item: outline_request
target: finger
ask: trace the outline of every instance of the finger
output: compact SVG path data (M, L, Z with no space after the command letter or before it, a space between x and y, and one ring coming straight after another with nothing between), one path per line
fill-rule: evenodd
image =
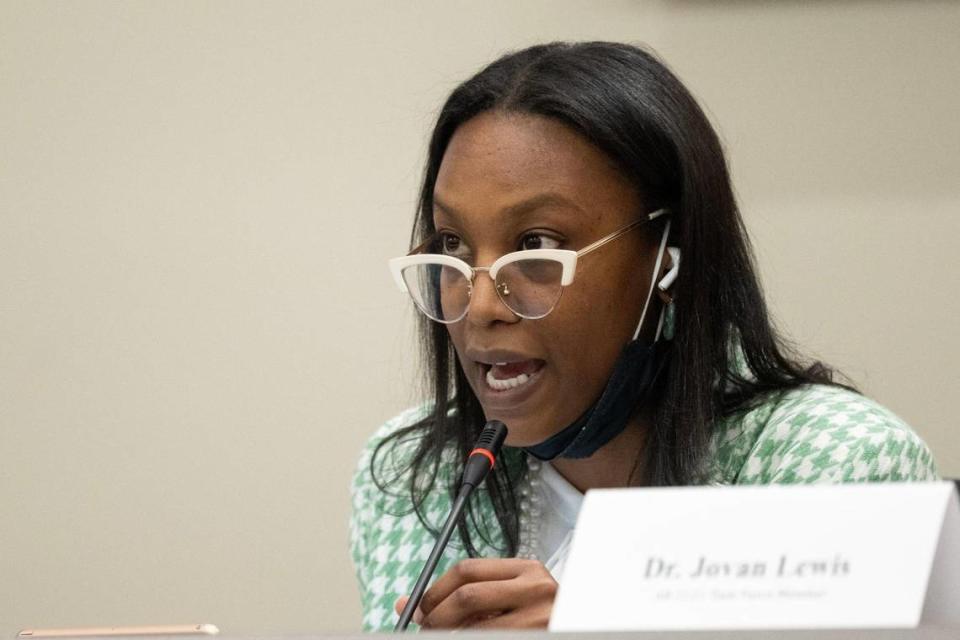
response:
M465 627L476 630L547 628L552 608L552 600L550 603L522 609L506 612L501 615L489 616L477 619L465 625Z
M523 604L523 587L516 579L511 580L474 582L465 584L456 589L428 613L425 612L421 626L430 629L445 629L458 628L479 620L501 614Z
M472 629L524 629L547 628L558 588L558 584L544 567L545 577L532 572L513 580L519 591L516 597L517 604L511 608L492 614L476 616L461 626Z
M425 616L422 625L426 628L459 628L483 622L490 618L498 618L513 612L522 612L524 626L543 627L549 618L558 584L541 565L536 568L529 569L520 576L506 580L467 583L457 589ZM513 624L514 617L510 616L500 624ZM498 623L494 621L487 626L498 627Z
M430 613L438 604L446 599L452 593L463 585L476 582L497 581L508 580L528 571L534 570L542 566L538 561L513 558L506 559L496 558L472 558L460 561L440 577L426 592L420 603L420 608L425 615Z
M409 596L400 596L395 603L394 608L397 615L401 616L409 601ZM419 624L422 621L423 615L419 607L413 612L412 620L415 624Z

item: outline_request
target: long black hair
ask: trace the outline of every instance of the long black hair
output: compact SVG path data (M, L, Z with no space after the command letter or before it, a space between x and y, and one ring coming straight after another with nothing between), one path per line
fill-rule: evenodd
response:
M702 479L713 426L721 419L756 405L770 394L810 383L832 384L832 372L819 362L803 365L773 329L756 275L747 234L737 207L720 141L695 99L666 66L648 51L621 43L589 42L543 44L505 55L457 87L444 104L432 133L411 241L414 247L433 234L433 190L447 145L457 128L481 112L493 110L551 117L565 124L604 151L637 188L647 206L672 210L671 242L682 250L683 266L675 283L676 323L649 432L637 460L646 484L657 486L692 484ZM484 413L456 358L446 327L420 316L419 332L432 398L428 414L422 421L393 433L377 447L371 469L380 488L386 490L401 477L377 478L376 458L388 444L413 436L418 444L403 473L412 508L427 527L422 508L426 496L440 480L443 452L453 449L465 460L484 423ZM507 554L514 555L518 542L518 497L514 489L525 466L521 455L518 464L498 465L485 484ZM474 509L459 530L461 541L470 555L476 555L472 532L490 541L489 528L477 522ZM444 480L452 496L456 493L458 479L454 473Z

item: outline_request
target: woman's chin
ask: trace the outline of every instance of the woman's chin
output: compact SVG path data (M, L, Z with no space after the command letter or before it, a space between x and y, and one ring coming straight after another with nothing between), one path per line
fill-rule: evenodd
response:
M576 414L564 422L567 411L558 411L564 393L557 393L548 376L538 375L521 388L504 391L493 391L481 381L474 389L487 420L498 420L504 423L508 430L504 445L517 448L535 446L545 441L576 419Z
M534 446L540 444L550 438L556 432L546 428L541 424L531 424L524 420L517 420L509 421L495 417L492 419L499 419L507 426L508 434L504 442L504 445L515 448L522 448Z

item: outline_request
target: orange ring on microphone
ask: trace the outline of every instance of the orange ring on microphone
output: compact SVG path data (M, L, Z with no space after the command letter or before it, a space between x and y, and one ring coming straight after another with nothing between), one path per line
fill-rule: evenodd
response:
M495 464L495 458L493 454L489 451L485 449L481 448L476 448L469 454L468 458L473 456L475 454L480 454L488 458L490 462L490 469L494 468Z

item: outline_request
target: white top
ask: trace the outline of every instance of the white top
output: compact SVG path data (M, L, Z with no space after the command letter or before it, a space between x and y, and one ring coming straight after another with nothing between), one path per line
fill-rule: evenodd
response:
M562 574L577 517L585 496L571 484L547 462L542 462L540 473L541 482L540 486L542 511L537 552L538 557L545 560L544 564L557 582Z

